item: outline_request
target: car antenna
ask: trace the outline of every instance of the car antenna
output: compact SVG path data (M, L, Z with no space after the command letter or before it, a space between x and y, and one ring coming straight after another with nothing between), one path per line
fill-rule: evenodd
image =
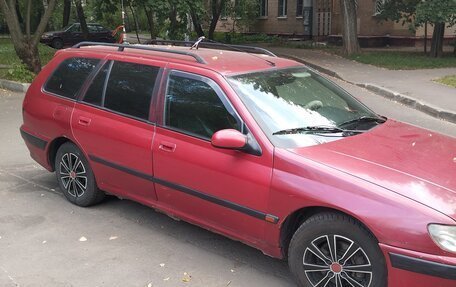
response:
M201 42L205 39L205 36L200 36L202 37L199 37L195 43L190 47L190 49L191 51L194 47L197 51L198 49L198 47Z
M197 41L192 45L190 49L196 48L197 50L199 45L203 40L205 40L209 42L218 44L223 46L228 47L236 51L242 52L246 52L234 46L230 45L220 42L215 41L210 39L206 39L204 36L200 36ZM251 53L246 53L257 58L261 59L265 61L270 65L274 67L277 64L272 61L266 59Z

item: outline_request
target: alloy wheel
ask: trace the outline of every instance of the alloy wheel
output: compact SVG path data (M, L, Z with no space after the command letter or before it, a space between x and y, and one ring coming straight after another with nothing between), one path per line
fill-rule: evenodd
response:
M367 287L371 286L373 272L373 268L369 259L365 251L356 243L352 240L343 236L337 235L323 235L313 240L310 245L306 249L303 256L303 266L306 277L313 287Z
M61 158L59 166L60 179L66 191L72 196L76 197L80 197L84 194L87 189L87 173L83 163L77 155L73 153L65 153Z

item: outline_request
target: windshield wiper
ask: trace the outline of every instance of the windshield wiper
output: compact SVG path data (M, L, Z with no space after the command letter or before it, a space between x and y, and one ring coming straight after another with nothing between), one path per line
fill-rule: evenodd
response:
M348 125L355 123L368 122L376 122L377 124L386 122L386 119L381 117L365 116L361 116L361 117L349 120L338 124L340 127Z
M347 130L332 126L306 126L308 127L294 128L281 130L273 133L273 135L279 135L296 134L301 133L312 134L333 133L343 133L343 136L345 136L363 132L365 131Z

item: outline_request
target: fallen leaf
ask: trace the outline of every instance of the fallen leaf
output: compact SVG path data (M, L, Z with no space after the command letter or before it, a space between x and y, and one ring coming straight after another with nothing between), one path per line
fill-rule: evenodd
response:
M160 267L164 267L165 265L166 264L162 263L158 265L160 265Z
M110 240L114 240L118 238L117 236L112 236L108 239Z
M81 237L80 237L79 241L82 242L88 241L87 240L87 238L83 236Z
M40 194L41 197L44 197L44 194Z
M42 240L42 244L46 244L47 242L45 239L43 242Z
M162 280L164 281L169 281L170 277L167 277Z
M186 272L184 272L184 277L182 278L182 282L186 282L184 283L190 282L191 278L191 276Z
M146 286L148 287L152 287L153 286L152 283L150 283Z

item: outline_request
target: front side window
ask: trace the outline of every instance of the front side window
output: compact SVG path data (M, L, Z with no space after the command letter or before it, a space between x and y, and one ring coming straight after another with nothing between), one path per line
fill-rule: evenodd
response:
M286 17L287 15L287 0L279 0L278 7L278 17Z
M206 139L210 139L215 132L225 129L232 129L241 130L240 121L231 113L227 109L217 93L211 85L206 81L171 74L169 77L165 103L165 110L164 121L166 126L194 136Z
M70 58L63 61L54 72L45 85L44 89L49 92L68 98L75 99L80 88L89 75L94 69L99 62L99 59L79 58Z
M229 81L244 103L273 144L282 147L297 147L313 145L332 140L343 138L346 130L368 130L385 121L336 85L304 67L297 67L242 75L231 77Z
M103 106L108 109L127 115L146 120L149 118L150 103L159 69L158 67L143 65L134 63L120 62L114 62L111 69L105 92Z

